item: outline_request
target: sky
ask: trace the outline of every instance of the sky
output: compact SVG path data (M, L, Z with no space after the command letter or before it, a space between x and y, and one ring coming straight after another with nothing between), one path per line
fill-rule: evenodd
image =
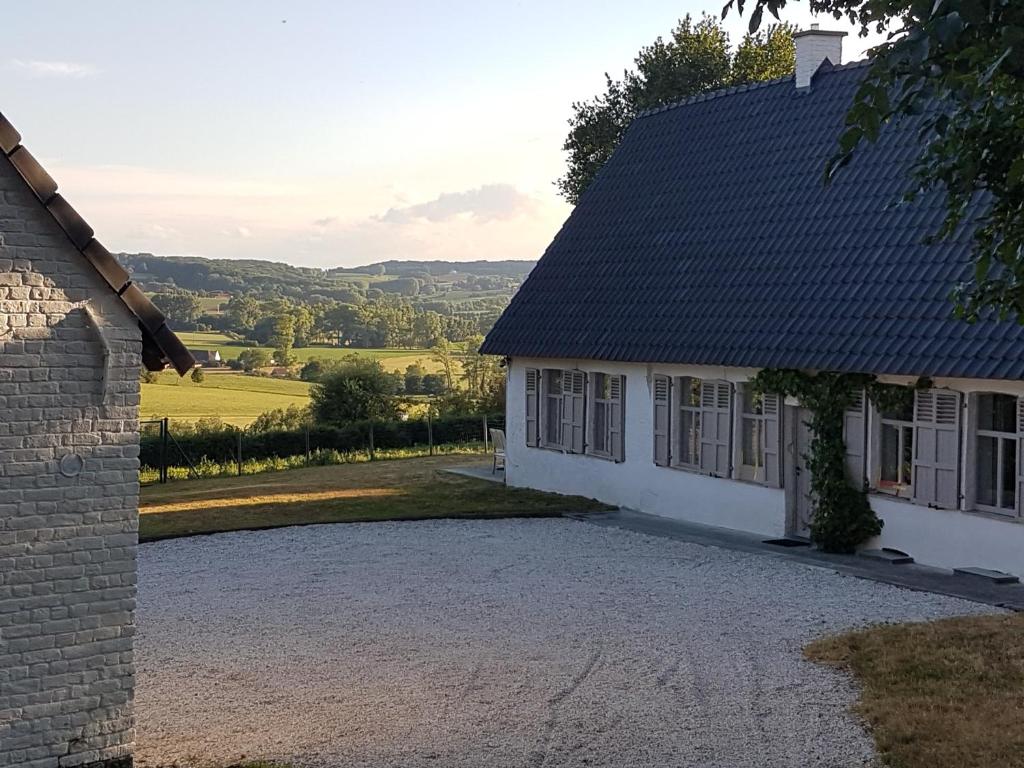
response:
M164 4L123 0L48 0L7 12L0 33L0 110L21 132L25 144L57 180L64 194L112 251L266 259L316 267L353 266L389 259L537 259L571 211L552 185L565 168L562 147L572 104L603 91L605 71L618 77L644 45L669 32L683 14L720 13L723 0L502 0L394 0L384 3L342 0L180 0ZM848 30L843 60L857 60L878 38L858 39L851 27L826 17L821 28ZM784 19L805 27L812 21L805 2L794 2ZM733 13L726 24L735 42L747 25Z

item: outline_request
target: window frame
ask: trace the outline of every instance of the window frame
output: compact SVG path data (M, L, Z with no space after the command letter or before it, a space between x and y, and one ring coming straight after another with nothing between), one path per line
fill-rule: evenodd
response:
M546 368L541 370L541 391L539 435L539 446L546 449L564 452L564 390L565 370L558 368ZM551 413L552 401L554 401L556 412L555 423L558 435L556 441L550 440ZM555 373L559 375L559 391L556 395L551 393L551 379Z
M1021 397L1006 393L985 391L971 392L968 403L969 409L968 418L970 426L967 437L967 460L964 467L964 481L968 491L966 505L970 510L995 515L1004 518L1020 519L1022 515L1022 504L1019 479L1021 473L1022 459L1020 455L1022 434L1022 417ZM1000 491L1003 480L1003 443L1008 442L1014 445L1013 491L1014 495L1014 503L1012 508L998 505L987 505L978 501L979 493L978 469L979 465L979 440L983 437L996 440L996 458L997 466L995 496L997 503L1001 497ZM1013 431L980 429L980 399L986 396L1002 396L1012 398L1015 403Z
M784 401L781 396L771 393L762 393L761 398L771 397L775 399L775 414L767 412L762 399L761 413L747 411L747 394L749 390L749 382L735 386L733 397L735 415L734 426L733 453L734 474L736 479L769 487L780 488L784 487L783 474L783 456L782 444ZM762 457L762 466L744 463L744 430L748 422L754 422L754 437ZM776 443L774 452L770 451L770 436L769 424L775 421ZM777 472L769 476L768 458L772 454L776 456Z
M916 432L917 428L912 411L910 420L886 417L878 409L873 407L873 425L872 436L873 456L870 487L872 491L891 497L912 500L914 495L913 476L913 458L916 445ZM896 485L882 485L882 439L883 431L886 426L894 427L897 431L897 454L898 460ZM910 451L911 460L907 470L906 483L900 482L903 475L904 465L902 458L905 454L905 431L909 429L911 438Z
M541 370L541 387L539 411L538 445L542 448L568 454L576 454L581 455L587 453L588 423L588 396L590 375L582 369L546 368ZM582 411L578 424L573 415L566 416L566 399L580 398L582 402ZM554 402L557 409L557 418L558 442L554 442L550 439L549 428L550 412ZM559 394L551 394L551 379L553 374L559 374ZM574 379L578 376L583 378L582 391L578 393L574 391ZM579 451L574 449L574 431L578 428L581 435Z
M702 472L701 463L703 428L703 408L701 400L701 389L706 380L711 384L724 383L717 380L707 380L694 376L680 376L672 378L670 417L670 466L689 471ZM683 426L683 412L690 414L696 426L692 448L693 461L686 462L681 459L684 436ZM691 401L689 405L684 404L683 391L683 381L689 382L688 389L691 395ZM691 402L695 396L696 403Z
M617 457L615 448L616 434L621 436L617 439L624 440L625 422L623 403L625 376L618 374L610 374L603 372L589 372L587 384L587 404L586 408L587 432L584 451L587 455L614 461L623 461L625 457ZM603 434L605 449L597 449L597 416L599 408L605 412L605 420ZM598 397L598 387L602 380L608 393L606 397ZM619 398L613 397L613 379L619 379ZM618 430L615 429L615 407L618 403Z

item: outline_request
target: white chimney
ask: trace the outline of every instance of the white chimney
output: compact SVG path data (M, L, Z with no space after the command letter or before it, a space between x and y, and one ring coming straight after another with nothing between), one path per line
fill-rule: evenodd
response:
M842 41L847 32L821 30L818 24L812 24L809 30L794 33L796 68L796 88L801 89L809 88L814 75L827 58L835 67L842 63Z

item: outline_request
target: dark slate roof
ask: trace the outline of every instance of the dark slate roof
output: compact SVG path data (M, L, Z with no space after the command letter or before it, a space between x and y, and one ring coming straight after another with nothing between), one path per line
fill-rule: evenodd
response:
M48 213L53 217L75 247L137 318L143 337L142 361L149 370L162 370L169 362L181 376L192 368L195 362L188 350L166 324L164 315L159 310L130 279L129 275L108 250L93 237L94 231L59 193L56 182L21 143L21 136L6 118L0 113L0 157L10 162Z
M944 220L943 198L936 193L911 204L899 203L920 144L915 120L887 126L879 143L864 147L831 185L823 185L825 163L834 152L853 94L866 69L863 64L832 68L826 63L809 88L799 92L790 78L717 92L638 117L485 341L483 352L513 356L811 369L895 374L1013 379L1024 378L1024 328L1011 321L968 324L952 317L951 288L969 273L970 232L934 246L921 243Z

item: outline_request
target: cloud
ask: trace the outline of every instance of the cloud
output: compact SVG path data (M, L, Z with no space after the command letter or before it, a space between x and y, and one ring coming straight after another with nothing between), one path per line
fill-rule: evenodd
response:
M235 238L248 239L252 238L252 233L250 229L242 224L237 226L221 230L220 234L226 237L231 237Z
M464 214L481 222L510 219L534 209L534 200L509 184L489 184L468 191L443 193L430 201L403 207L394 207L374 219L391 224L403 224L419 218L432 222L443 222Z
M313 226L320 229L324 229L334 224L337 220L337 216L330 216L317 219L312 222Z
M10 62L14 68L27 73L35 77L51 77L79 79L97 74L99 70L91 65L76 62L58 61L24 60L16 59Z

